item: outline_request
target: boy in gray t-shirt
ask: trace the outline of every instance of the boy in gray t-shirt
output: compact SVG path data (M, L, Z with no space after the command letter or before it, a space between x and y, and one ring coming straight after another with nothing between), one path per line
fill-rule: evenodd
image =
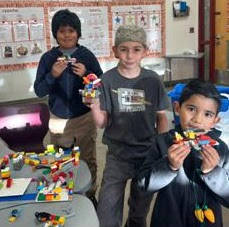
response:
M169 106L169 101L160 78L155 72L140 67L141 59L147 54L146 37L146 33L143 28L136 26L121 26L116 30L115 44L113 48L115 56L119 61L118 66L103 74L102 79L101 93L99 99L90 105L96 125L101 128L105 128L103 136L103 141L108 147L106 162L99 198L97 211L101 227L120 227L122 224L125 187L128 180L131 179L131 184L129 200L129 215L126 224L129 227L146 227L146 217L149 209L153 194L141 191L138 185L137 178L137 174L151 145L155 134L167 131L168 124L165 111Z

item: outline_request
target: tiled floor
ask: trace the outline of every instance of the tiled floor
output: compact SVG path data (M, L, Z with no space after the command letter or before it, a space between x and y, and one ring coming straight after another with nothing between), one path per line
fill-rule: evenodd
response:
M103 169L104 169L105 161L106 150L106 146L101 143L101 140L103 131L99 129L99 133L97 145L97 150L98 168L98 184L102 183L101 182ZM229 209L223 208L224 227L229 227ZM129 185L128 183L126 190L125 200L124 215L124 222L125 222L127 215L128 210L127 201L129 190ZM169 110L168 115L170 126L170 128L173 127L173 122L172 124L173 114ZM153 202L152 201L151 209L148 215L147 219L148 227L150 223L150 218L153 206ZM99 192L99 187L98 190Z

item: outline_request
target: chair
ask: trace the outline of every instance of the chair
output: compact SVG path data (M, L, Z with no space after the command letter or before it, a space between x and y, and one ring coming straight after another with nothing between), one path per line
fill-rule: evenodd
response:
M0 106L0 136L8 145L10 149L16 152L22 151L29 152L34 152L39 153L44 151L45 149L43 145L43 140L48 130L49 114L49 110L48 106L44 103L34 103L28 104L19 104L13 105L15 104L4 105Z

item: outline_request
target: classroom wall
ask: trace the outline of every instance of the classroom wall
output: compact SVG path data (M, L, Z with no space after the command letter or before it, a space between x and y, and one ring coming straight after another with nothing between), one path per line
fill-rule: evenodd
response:
M188 0L186 1L188 6L190 7L190 15L187 17L183 17L177 18L173 17L172 4L173 0L166 0L166 34L166 54L180 54L184 52L185 51L198 51L198 1ZM190 28L194 28L194 33L190 33Z
M182 53L185 51L193 50L197 50L198 46L198 2L196 1L187 0L187 3L190 7L190 14L188 17L178 18L173 18L172 4L173 0L166 0L165 5L165 54L169 54ZM36 68L28 69L6 72L0 72L0 103L3 102L23 100L25 99L36 98L36 96L33 90L33 83L35 78L36 72ZM147 58L143 60L142 64L148 68L153 69L157 68L159 74L163 74L163 71L166 67L164 58ZM104 71L105 71L113 67L118 63L115 59L111 61L101 61L101 65ZM189 33L190 27L194 27L194 33Z

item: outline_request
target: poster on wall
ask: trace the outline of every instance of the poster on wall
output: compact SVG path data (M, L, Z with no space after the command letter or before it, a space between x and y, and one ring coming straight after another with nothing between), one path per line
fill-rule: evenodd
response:
M11 7L13 8L1 8L0 11L0 59L1 65L8 65L15 66L19 64L28 64L33 62L37 62L40 60L41 54L47 51L45 35L44 30L44 7L35 7L17 8Z
M89 49L98 57L110 57L109 41L108 20L108 16L107 7L68 7L69 10L76 13L79 17L81 22L82 37L79 40L79 44L85 46ZM51 7L53 8L49 8L49 13L50 19L49 17L50 25L53 16L55 12L61 9L60 7ZM54 39L51 34L51 45L53 46L57 45L55 39Z
M13 41L12 28L12 24L8 22L4 21L3 20L0 24L0 42L11 42Z
M121 25L137 25L141 26L146 30L147 36L147 43L149 50L150 53L159 54L162 52L162 21L161 6L160 4L156 4L154 5L139 5L119 6L115 6L111 7L112 17L112 37L114 37L115 32L117 28Z

